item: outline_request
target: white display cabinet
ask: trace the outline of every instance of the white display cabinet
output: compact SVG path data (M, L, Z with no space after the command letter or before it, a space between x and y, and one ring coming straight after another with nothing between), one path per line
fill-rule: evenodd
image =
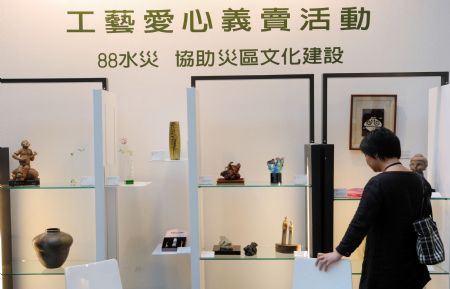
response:
M10 154L20 148L20 142L24 139L30 140L31 149L39 153L31 164L40 174L40 186L18 186L10 187L3 183L3 188L10 191L12 264L3 264L3 279L13 276L14 288L23 288L39 284L33 277L23 279L23 276L56 275L64 275L64 267L114 257L117 236L110 235L115 232L116 212L108 208L108 198L113 197L118 189L113 187L105 188L105 175L116 175L116 115L115 96L102 88L101 84L89 83L72 83L68 78L62 83L32 83L25 81L21 83L2 83L0 89L3 110L0 125L2 136L0 146L9 148ZM48 227L57 227L70 234L74 239L68 258L61 268L47 269L38 262L31 240L35 236L45 231ZM16 168L18 163L10 157L10 170ZM80 184L81 179L92 179L91 183ZM9 244L8 240L2 240L2 246Z
M190 216L191 274L191 288L290 288L293 254L283 254L275 252L275 243L280 243L282 222L286 215L295 224L293 243L302 244L302 250L308 250L308 229L306 196L309 186L305 183L294 183L295 175L306 175L305 166L304 145L309 143L310 105L308 81L296 79L230 79L212 79L187 90L188 116ZM244 184L226 185L216 185L216 181L224 167L231 161L241 164L240 174L245 180ZM241 246L241 256L214 256L213 247L222 235ZM285 157L285 165L282 172L282 184L277 185L270 184L270 175L266 162L275 157ZM253 241L258 243L258 253L254 256L246 257L242 249ZM212 184L199 184L199 177L206 177L213 180ZM268 278L276 275L280 278Z
M334 178L335 188L340 191L352 188L361 188L374 174L365 162L364 155L359 150L349 150L350 112L350 99L352 94L393 94L397 95L397 120L396 133L400 139L402 147L402 153L401 162L408 168L410 158L417 153L421 153L429 157L429 166L426 172L430 173L433 166L432 155L436 150L429 144L431 128L436 127L436 122L430 126L429 121L439 114L430 111L429 96L429 89L448 82L448 73L441 72L431 73L379 73L329 74L324 78L327 92L326 99L328 107L326 117L323 121L328 123L328 133L324 130L325 140L331 142L335 145L335 174ZM429 267L432 280L425 288L429 289L449 289L449 271L448 254L449 248L449 228L450 196L448 191L444 190L432 195L432 204L434 216L446 247L446 262ZM337 194L334 200L334 232L333 242L336 247L344 234L359 203L359 198L351 198ZM354 288L358 286L360 277L365 241L351 256L352 263ZM427 176L432 181L432 175ZM440 170L441 174L446 170Z

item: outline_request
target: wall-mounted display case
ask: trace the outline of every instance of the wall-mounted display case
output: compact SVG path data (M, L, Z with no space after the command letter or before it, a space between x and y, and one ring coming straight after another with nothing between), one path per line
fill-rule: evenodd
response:
M294 243L302 244L302 250L312 255L331 245L332 227L332 165L332 145L307 144L314 141L313 106L313 75L279 75L274 77L264 76L193 77L193 87L188 89L189 171L191 250L191 288L222 288L224 280L234 280L226 285L242 286L239 280L251 283L261 281L245 278L244 274L259 274L270 267L273 273L289 276L291 270L286 270L295 255L276 252L275 244L280 243L283 218L288 215L295 225ZM243 247L253 241L258 243L257 254L253 256L237 255L215 255L213 249L222 234L226 236L234 243ZM231 161L241 164L240 175L246 180L241 184L214 184L223 167ZM275 155L285 158L281 184L271 184L269 171L265 163ZM303 183L293 182L299 174L307 176ZM199 183L199 179L212 179L214 183ZM255 261L281 261L277 264ZM281 278L286 284L290 284L290 278ZM329 206L324 208L323 202L328 202ZM254 261L249 263L235 261ZM328 231L328 238L323 238Z
M1 122L2 140L1 146L8 146L10 150L9 156L1 158L2 167L11 167L7 172L2 172L2 196L10 195L10 200L2 198L2 223L6 223L10 217L10 235L2 232L2 250L12 252L7 261L2 263L2 274L3 280L16 278L20 276L64 275L64 267L105 259L112 253L110 247L115 245L115 240L108 240L107 227L111 225L108 217L115 218L107 210L108 199L105 190L105 176L115 172L115 141L116 111L114 95L101 88L106 82L95 79L85 81L99 83L73 83L69 78L62 81L49 81L45 79L38 81L23 79L1 79L0 93L5 106L12 109L2 112L2 118L9 120ZM74 242L70 250L69 256L61 268L47 269L39 263L31 242L32 238L51 227L58 227L74 236ZM17 166L17 161L12 159L10 154L17 149L23 139L28 139L34 151L38 153L31 165L39 171L41 183L39 186L8 186L10 170ZM80 184L79 180L84 176L94 179L92 184ZM26 115L20 114L21 110L28 111ZM13 289L12 284L3 288ZM9 254L4 254L2 258L7 258ZM21 286L27 282L21 280ZM78 180L75 184L73 178Z

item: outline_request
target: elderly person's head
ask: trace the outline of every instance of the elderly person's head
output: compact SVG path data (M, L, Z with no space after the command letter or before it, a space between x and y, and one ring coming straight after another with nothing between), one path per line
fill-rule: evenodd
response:
M412 171L420 174L423 175L423 171L425 171L428 165L428 163L427 159L424 155L420 154L416 154L411 158L410 163L410 168Z

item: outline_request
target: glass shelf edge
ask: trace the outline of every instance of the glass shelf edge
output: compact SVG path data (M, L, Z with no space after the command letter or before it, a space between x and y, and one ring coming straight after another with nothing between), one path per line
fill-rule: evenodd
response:
M190 247L185 247L183 248L187 251L183 252L173 251L165 251L167 252L162 251L162 243L159 243L155 248L152 253L153 256L165 256L172 255L170 256L185 255L190 255Z
M202 261L291 261L295 260L294 254L287 254L287 256L271 257L246 256L241 254L242 255L227 255L211 257L200 257L199 260ZM352 275L361 275L362 260L349 259L352 263ZM431 265L435 267L435 271L430 271L430 275L450 275L450 273L438 265Z
M446 200L450 200L450 193L438 193L434 192L431 199L433 201ZM358 201L362 198L360 197L351 197L343 195L335 195L334 198L335 201ZM435 195L438 194L440 195Z
M360 201L361 199L362 198L350 197L334 197L334 201ZM450 197L444 197L446 198L441 197L443 198L432 198L431 201L450 201Z
M362 267L363 260L358 258L344 258L347 260L351 261L352 267L352 275L361 275ZM443 269L440 265L432 265L427 267L431 268L435 269L433 270L435 271L429 271L430 275L450 275L448 271L448 270Z
M47 189L45 190L58 189L94 189L97 187L95 186L79 186L67 184L43 184L45 185L35 186L10 186L6 185L0 186L0 189L19 190L40 190ZM148 186L153 182L147 181L138 181L133 184L128 185L123 183L122 183L118 185L105 185L105 188L132 187L143 187Z
M209 258L210 257L200 257L199 259L202 261L288 261L296 259L293 255L284 257L261 257L255 256L235 255L223 255L221 256L217 256Z
M20 190L34 190L53 189L95 189L95 186L84 186L62 185L58 185L54 184L56 185L50 185L30 186L0 186L0 189Z
M116 188L121 187L125 188L134 187L143 187L148 186L153 183L150 181L135 181L134 184L129 184L121 183L118 185L105 185L106 188Z
M51 269L45 268L39 261L35 260L31 260L27 261L13 261L12 266L12 272L8 273L1 273L0 275L5 276L60 276L64 275L64 268L71 266L80 265L95 262L95 260L75 260L71 261L69 260L64 263L62 267ZM3 267L6 268L5 264Z
M270 184L266 184L260 183L262 184L254 183L249 183L245 184L219 184L221 185L213 184L198 184L197 187L200 188L206 189L223 188L306 188L311 187L310 185L302 184L279 184L281 185L273 184L275 185Z
M287 261L296 259L294 253L287 254L276 252L275 247L263 246L259 247L259 245L257 249L257 254L253 256L246 256L243 250L240 251L241 255L214 255L214 252L210 250L203 250L198 260L205 261L276 261L278 260L283 261L283 260Z
M161 160L150 160L150 162L185 162L189 160L186 158L182 158L178 160L165 159Z

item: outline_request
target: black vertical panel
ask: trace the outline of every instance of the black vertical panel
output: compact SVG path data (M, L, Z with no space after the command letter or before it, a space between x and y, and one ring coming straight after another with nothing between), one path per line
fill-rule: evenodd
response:
M322 229L323 237L323 252L330 252L334 250L333 241L333 227L334 189L334 145L331 144L327 145L321 145L322 159L323 163L322 170L323 175L322 179L323 183L323 231Z
M2 258L2 288L7 289L13 289L12 278L12 261L11 238L11 219L10 196L10 191L8 187L2 187L8 185L9 177L9 148L0 148L0 221L0 226Z
M333 249L333 212L334 190L334 145L326 144L309 144L305 146L306 164L309 175L309 182L311 185L309 202L307 205L311 208L310 217L311 219L310 224L311 244L312 248L308 248L315 258L319 252L331 252Z

